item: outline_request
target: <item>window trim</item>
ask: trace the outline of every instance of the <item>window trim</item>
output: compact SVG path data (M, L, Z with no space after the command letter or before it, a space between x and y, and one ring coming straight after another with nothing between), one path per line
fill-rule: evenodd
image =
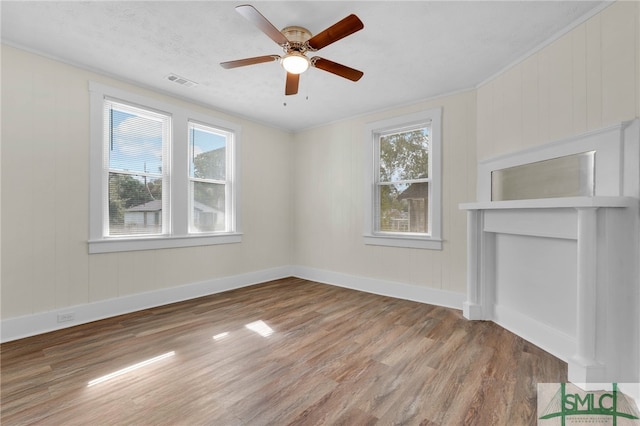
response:
M90 254L140 250L145 250L236 243L242 242L240 206L238 202L241 187L239 182L240 170L238 155L240 151L241 127L236 124L205 114L190 110L176 104L168 103L95 82L89 81L90 101L90 158L89 195L89 234L88 249ZM169 183L170 189L169 200L170 208L168 234L148 236L104 236L105 213L103 203L104 191L106 187L104 168L107 160L105 156L103 138L104 133L103 104L105 98L150 110L161 111L171 116L171 149L169 155L171 179ZM229 202L233 213L231 219L232 231L206 234L188 232L188 183L188 121L201 123L233 134L230 153L233 165L231 175L226 178L231 185L231 198ZM177 148L180 144L185 148Z
M434 108L387 119L372 122L365 125L365 151L366 155L365 176L365 220L364 243L368 245L442 250L442 172L441 163L442 141L442 108ZM431 150L430 157L431 167L430 174L431 182L430 187L431 197L430 228L431 232L429 235L410 233L377 232L375 223L377 210L375 193L377 189L376 176L379 159L376 150L377 145L376 134L388 132L394 129L408 128L428 121L431 121Z

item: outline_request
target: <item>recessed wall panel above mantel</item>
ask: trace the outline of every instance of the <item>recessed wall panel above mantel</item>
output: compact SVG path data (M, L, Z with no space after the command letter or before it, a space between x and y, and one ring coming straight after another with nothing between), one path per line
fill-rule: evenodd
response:
M595 174L595 151L584 152L535 162L492 171L491 176L491 201L497 201L548 198L587 196L594 196Z

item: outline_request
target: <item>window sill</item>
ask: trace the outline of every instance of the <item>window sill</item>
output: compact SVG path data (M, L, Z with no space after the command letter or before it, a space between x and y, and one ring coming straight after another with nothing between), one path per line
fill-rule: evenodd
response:
M206 235L174 236L161 236L129 238L128 237L118 238L111 238L99 240L92 240L88 242L89 254L147 250L188 247L223 244L240 243L242 240L242 233L224 233L226 234Z
M424 249L435 250L442 250L442 240L428 237L398 236L400 235L365 235L364 240L366 245L371 245L395 247Z

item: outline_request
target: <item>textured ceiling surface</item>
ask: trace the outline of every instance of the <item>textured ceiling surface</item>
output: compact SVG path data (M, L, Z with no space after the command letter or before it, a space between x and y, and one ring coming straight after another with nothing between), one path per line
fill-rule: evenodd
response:
M558 34L608 4L602 1L334 1L256 1L252 4L279 29L293 25L303 26L316 34L353 12L364 22L364 29L313 54L364 71L364 78L355 83L313 67L301 76L299 94L284 96L285 72L277 62L226 70L220 67L219 62L249 57L283 53L278 45L233 9L241 2L219 1L43 1L5 1L1 2L2 42L22 48L260 122L293 131L474 87ZM195 87L183 87L166 79L171 72L198 83Z

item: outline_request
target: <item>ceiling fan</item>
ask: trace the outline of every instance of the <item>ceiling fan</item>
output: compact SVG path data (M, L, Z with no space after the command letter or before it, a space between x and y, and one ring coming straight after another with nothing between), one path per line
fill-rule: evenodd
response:
M281 32L256 9L250 5L241 5L236 7L236 11L259 28L263 32L284 49L284 55L268 55L224 62L220 64L223 68L228 69L268 62L279 61L287 72L285 88L285 95L293 95L298 92L299 80L300 75L310 67L314 67L353 81L357 81L363 76L363 72L335 62L316 56L308 58L305 52L315 52L364 28L364 25L356 15L352 14L314 36L305 28L297 26L286 27Z

